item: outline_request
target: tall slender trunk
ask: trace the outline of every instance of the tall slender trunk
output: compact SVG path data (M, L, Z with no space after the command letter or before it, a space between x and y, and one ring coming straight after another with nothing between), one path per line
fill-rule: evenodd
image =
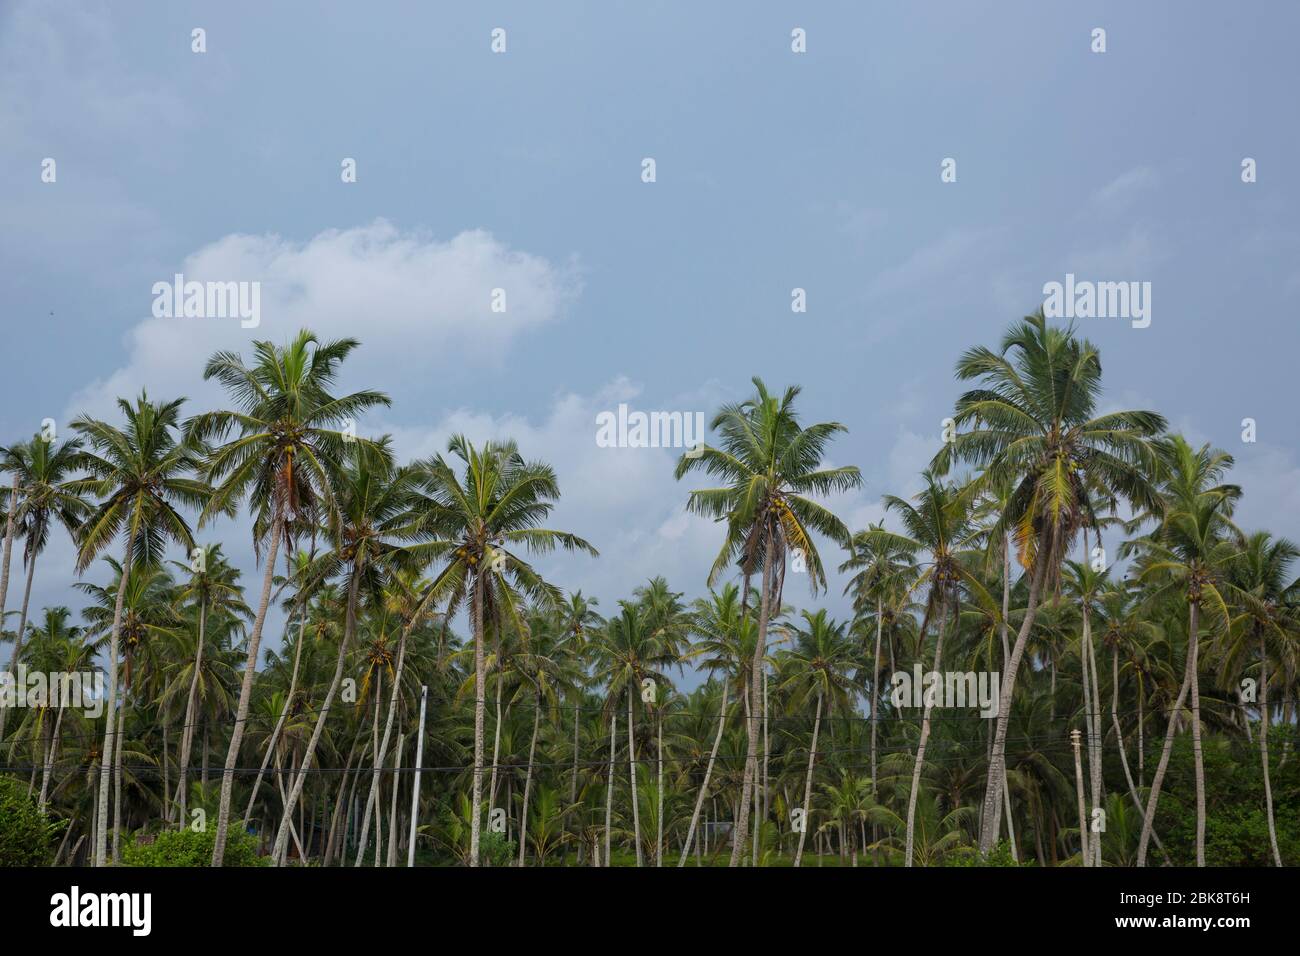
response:
M930 724L933 701L930 694L925 694L922 723L908 800L908 809L906 823L905 868L913 865L915 825L915 814L930 729ZM939 628L933 669L936 674L940 672L948 611L946 598L941 600L939 611Z
M628 711L627 716L628 724L629 760L631 794L637 867L643 866L643 853L640 835L639 799L637 786L634 717L634 696L630 685L628 691Z
M200 603L199 625L196 650L183 727L176 794L176 801L178 809L177 822L178 828L184 829L188 810L188 769L190 761L197 701L197 694L204 649L207 601L203 598Z
M1100 746L1098 738L1100 704L1097 693L1095 677L1095 661L1092 654L1090 610L1086 600L1082 610L1082 631L1080 643L1081 675L1083 686L1085 713L1085 726L1087 734L1089 775L1091 806L1094 813L1098 809L1100 796ZM1089 845L1093 857L1092 864L1099 866L1100 840L1092 840Z
M604 856L604 866L608 867L612 865L611 858L612 809L616 750L617 706L611 702L610 737L610 754L606 790L606 807L604 837L605 841Z
M121 626L124 602L139 518L139 502L129 527L116 600L110 641L109 668L105 709L106 716L105 737L101 756L97 802L95 844L95 867L104 867L107 863L108 800L110 791L110 773L114 751L115 714L117 705L117 684Z
M123 775L123 756L122 751L124 732L124 720L127 707L127 694L129 690L129 678L123 688L122 700L117 712L117 727L114 745L114 767L113 794L114 806L112 844L111 856L113 864L117 865L120 859L120 843Z
M272 589L275 561L283 531L282 504L277 488L273 509L269 546L267 555L262 591L253 626L249 636L245 670L223 773L218 812L218 820L211 866L218 867L223 865L225 847L229 829L235 769L239 757L251 702L252 685L255 677L262 633Z
M472 788L472 803L470 867L479 867L483 779L485 705L485 665L483 649L483 616L484 584L481 572L475 572L474 579L472 607L474 635L475 683L474 736L474 766Z
M318 715L301 764L288 797L284 804L272 858L278 859L286 846L292 814L305 785L307 777L330 710L341 683L347 654L355 631L357 607L357 593L360 583L359 569L354 566L350 576L345 614L344 630L337 655L335 671Z
M678 867L683 867L689 854L702 808L705 800L711 776L724 731L728 699L728 687L725 677L723 681L722 707L719 714L718 727L706 769L689 826Z
M573 767L570 792L570 805L576 804L578 779L579 775L579 754L580 750L579 735L579 702L575 700L573 714Z
M400 817L398 804L400 775L400 761L404 749L405 733L399 735L398 745L393 754L393 777L391 789L391 800L389 818L389 830L387 860L385 865L389 868L395 868L397 864L397 855L401 833L399 822Z
M1145 866L1148 846L1154 823L1154 818L1161 789L1167 768L1179 715L1188 694L1195 661L1195 657L1189 644L1184 678L1176 701L1170 713L1164 744L1148 797L1139 844L1137 866L1141 867Z
M42 813L45 811L54 764L57 756L60 743L61 727L64 711L61 698L60 702L51 741L43 768L42 783L39 799L39 807Z
M403 676L405 651L408 637L420 617L417 612L404 627L399 640L397 665L391 690L382 741L377 742L377 747L359 847L355 865L360 866L367 845L369 828L369 820L372 807L377 808L381 769L387 754L400 695L401 681ZM379 702L377 697L376 702L376 718ZM380 834L376 833L376 840L380 840Z
M27 571L18 627L15 636L15 643L11 661L17 662L23 646L30 602L30 597L33 583L36 560L37 556L33 552L27 561Z
M664 847L663 843L664 829L664 776L663 743L663 721L662 708L657 708L657 745L656 749L658 762L657 773L657 824L655 862L655 867L661 867Z
M1138 789L1134 784L1127 757L1124 737L1118 714L1119 683L1118 678L1118 643L1112 647L1112 688L1111 711L1112 722L1116 735L1121 764L1130 796L1139 814L1144 814L1145 809L1138 795ZM1158 848L1168 861L1162 842L1153 827L1152 837Z
M519 834L520 848L517 866L521 867L525 866L527 818L533 773L534 761L536 746L540 724L540 718L542 707L542 702L540 693L535 697L534 716L534 722L530 744L525 783L522 799L519 824Z
M1260 628L1261 673L1260 678L1260 708L1261 722L1259 738L1270 842L1273 857L1276 867L1282 867L1282 863L1278 846L1274 816L1267 742L1267 735L1271 717L1268 704L1267 648L1264 629Z
M816 706L814 725L810 748L805 780L802 827L800 831L798 844L793 865L797 868L801 867L801 862L808 828L812 823L811 800L812 778L816 755L818 738L822 713L823 697L822 693L819 689Z
M872 696L870 712L870 745L871 791L873 798L877 791L877 733L878 713L881 696L879 686L880 649L883 625L882 599L877 597L876 612L877 623L874 649L872 657Z
M488 814L490 819L496 804L498 781L498 772L500 745L503 720L502 693L504 680L501 667L500 640L498 635L497 643L497 675L495 695L494 742L492 756L492 761L488 791Z
M1199 605L1191 601L1189 611L1189 643L1192 715L1192 732L1196 795L1196 858L1198 867L1205 867L1206 803L1200 713L1199 676Z
M296 692L300 666L301 654L304 641L307 616L306 602L300 590L299 597L299 631L297 645L295 649L293 669L286 699L262 760L244 815L243 821L246 828L251 818L260 788L272 751L277 744L291 710Z
M1046 575L1045 550L1040 548L1033 566L1025 614L1002 681L992 759L990 763L982 814L983 826L980 841L980 852L983 857L988 854L999 830L1002 802L1001 793L1005 777L1005 750L1012 698L1018 669L1037 613L1039 595Z
M770 559L766 556L764 560L757 639L751 668L749 698L753 705L749 710L747 722L747 751L743 777L741 799L735 822L732 851L729 866L736 867L740 865L747 837L752 789L756 782L758 740L757 703L761 690L761 675L770 611L772 592L775 586L775 570ZM771 530L766 533L765 556L773 555Z

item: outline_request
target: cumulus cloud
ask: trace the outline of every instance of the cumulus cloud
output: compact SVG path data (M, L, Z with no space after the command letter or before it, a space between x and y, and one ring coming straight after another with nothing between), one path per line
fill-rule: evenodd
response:
M128 363L74 396L69 408L103 413L117 396L135 394L142 386L159 396L182 394L200 401L215 400L216 390L201 381L202 364L218 348L246 352L253 339L283 341L305 326L324 338L356 336L367 343L348 364L355 373L413 374L453 363L491 362L520 334L558 319L581 288L576 263L555 264L542 257L513 249L483 230L466 231L444 242L424 232L404 232L383 219L360 227L328 230L300 243L277 235L228 235L196 251L175 267L185 282L259 282L260 313L258 326L244 329L239 318L161 318L153 315L153 286L140 288L141 321L127 334ZM174 274L156 276L156 281L175 284ZM505 309L494 311L494 294Z

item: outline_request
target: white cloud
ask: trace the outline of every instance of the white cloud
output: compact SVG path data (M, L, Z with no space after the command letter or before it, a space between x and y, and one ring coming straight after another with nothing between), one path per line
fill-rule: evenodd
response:
M580 290L576 264L556 265L541 257L510 248L483 230L466 231L444 242L422 232L404 232L382 219L365 226L325 231L303 243L272 235L228 235L196 251L176 267L186 280L261 283L261 325L245 330L237 318L153 318L153 281L173 282L173 275L160 275L138 291L141 320L127 335L128 363L72 398L71 411L105 412L117 396L135 394L143 386L159 397L185 395L200 402L217 398L216 388L201 381L202 364L218 348L246 352L254 339L286 340L304 326L325 338L356 336L365 343L349 362L349 374L382 373L389 381L405 373L420 381L430 369L469 362L492 363L501 350L523 332L556 320ZM505 290L505 312L492 311L493 289Z
M1159 175L1152 169L1145 166L1139 166L1125 172L1093 193L1091 198L1095 208L1110 214L1121 212L1128 208L1141 193L1159 184Z

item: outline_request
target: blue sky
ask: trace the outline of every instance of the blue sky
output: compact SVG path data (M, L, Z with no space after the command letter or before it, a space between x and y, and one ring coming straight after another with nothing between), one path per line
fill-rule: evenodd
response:
M747 393L750 376L803 385L802 414L847 424L832 460L862 467L865 487L834 502L855 528L880 517L879 496L912 492L959 390L951 369L965 347L996 343L1007 325L1042 302L1042 284L1065 277L1152 283L1152 325L1141 330L1118 318L1079 321L1103 354L1108 405L1157 409L1195 440L1214 442L1237 455L1243 523L1300 537L1300 425L1293 410L1300 277L1294 41L1300 18L1294 5L957 3L716 3L35 4L18 0L0 6L0 282L6 359L0 385L0 435L12 440L83 411L109 416L114 395L190 396L196 409L218 399L200 372L210 351L287 338L301 325L364 342L343 384L388 390L395 406L360 427L392 434L405 457L441 450L449 432L516 436L526 454L555 464L565 496L554 521L591 539L603 557L544 560L555 582L599 595L604 611L654 572L695 597L720 540L716 528L682 513L688 485L672 480L672 451L595 447L595 415L624 401L643 410L711 411ZM243 330L235 320L152 319L152 283L187 277L263 282L261 327ZM39 567L33 604L71 603L71 548L56 541ZM245 527L214 530L252 577ZM508 289L507 314L487 308L492 287ZM1258 420L1258 442L1240 442L1242 418ZM792 288L806 289L808 312L791 313ZM1242 158L1257 160L1258 182L1241 182ZM357 160L357 183L340 182L343 158ZM943 158L957 160L957 182L939 181ZM807 53L790 52L793 28L807 31ZM641 182L642 158L656 159L657 182ZM191 52L192 28L205 29L207 53ZM57 160L57 182L41 182L43 158ZM1106 29L1106 53L1091 52L1093 28ZM489 49L495 27L506 30L506 53ZM838 580L824 602L844 614Z

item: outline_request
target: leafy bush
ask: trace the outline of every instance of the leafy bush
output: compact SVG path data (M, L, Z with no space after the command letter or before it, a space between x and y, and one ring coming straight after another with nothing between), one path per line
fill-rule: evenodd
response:
M215 841L215 828L199 832L187 828L179 831L170 830L156 833L151 843L140 842L140 834L135 841L123 848L122 865L130 867L205 867L210 865ZM226 867L249 867L266 865L268 861L258 856L256 837L233 828L228 834L224 862Z
M31 867L48 866L52 863L54 853L52 837L56 829L39 810L36 803L28 797L26 785L8 777L0 777L0 867Z

